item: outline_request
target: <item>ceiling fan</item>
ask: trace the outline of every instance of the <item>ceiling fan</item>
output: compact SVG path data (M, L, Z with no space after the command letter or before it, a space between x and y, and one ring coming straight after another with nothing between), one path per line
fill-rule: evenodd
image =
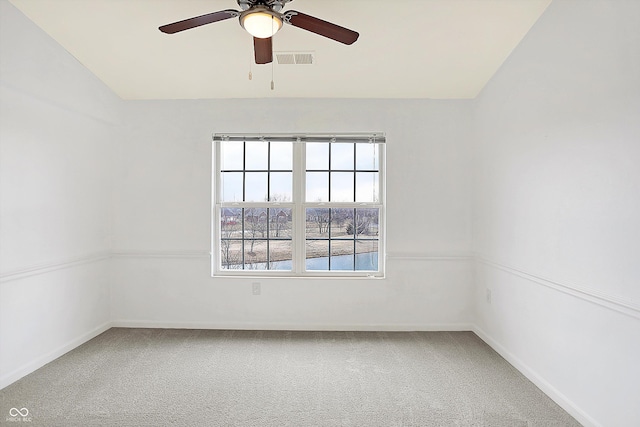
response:
M257 64L266 64L272 62L273 58L272 47L272 36L282 27L283 22L348 45L352 44L359 38L359 33L326 21L293 10L281 13L285 5L292 0L236 0L242 11L230 10L224 10L203 15L164 25L158 28L164 33L172 34L204 25L232 18L238 17L242 27L253 36L255 60Z

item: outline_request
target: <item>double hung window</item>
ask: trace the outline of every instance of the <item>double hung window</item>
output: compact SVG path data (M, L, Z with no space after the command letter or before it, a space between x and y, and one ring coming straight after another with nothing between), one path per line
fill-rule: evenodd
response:
M214 139L212 257L214 275L338 276L379 276L383 275L384 229L384 134L316 135L215 135Z

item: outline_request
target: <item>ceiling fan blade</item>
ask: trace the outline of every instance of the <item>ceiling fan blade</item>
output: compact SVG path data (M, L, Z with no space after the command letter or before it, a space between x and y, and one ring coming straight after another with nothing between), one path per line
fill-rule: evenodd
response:
M164 33L171 34L190 29L200 26L216 22L239 16L240 12L233 10L223 10L220 11L195 17L172 23L161 26L159 30Z
M359 33L337 25L297 11L289 11L283 14L283 21L292 25L331 39L349 45L353 44L359 38Z
M255 60L256 64L264 64L271 63L273 59L272 46L272 38L260 38L254 37L254 46Z

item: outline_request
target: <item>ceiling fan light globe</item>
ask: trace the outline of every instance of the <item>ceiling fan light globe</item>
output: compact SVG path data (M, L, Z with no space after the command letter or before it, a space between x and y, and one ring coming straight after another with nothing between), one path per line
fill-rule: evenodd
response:
M275 14L259 10L261 11L251 11L240 16L240 22L243 28L253 36L259 38L268 38L273 36L282 26L282 19Z

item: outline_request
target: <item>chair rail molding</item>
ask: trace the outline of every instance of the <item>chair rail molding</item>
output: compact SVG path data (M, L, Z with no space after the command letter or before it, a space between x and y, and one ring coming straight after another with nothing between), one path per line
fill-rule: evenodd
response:
M0 283L26 278L31 276L38 275L58 270L74 267L85 264L97 262L109 259L112 255L108 252L98 252L59 260L46 263L37 264L21 268L0 273Z
M640 319L640 305L635 301L615 295L599 291L585 286L567 282L562 282L547 278L525 271L520 268L511 267L496 261L491 260L480 255L476 255L475 259L477 263L514 275L529 281L555 290L618 312L635 318Z
M211 254L210 250L116 250L111 253L112 258L160 258L177 259L181 258L194 259L210 258Z

